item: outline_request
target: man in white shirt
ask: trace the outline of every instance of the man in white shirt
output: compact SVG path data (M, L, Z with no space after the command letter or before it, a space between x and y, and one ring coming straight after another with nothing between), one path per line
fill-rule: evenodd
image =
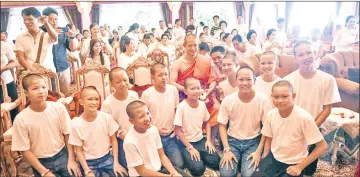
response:
M8 94L8 95L11 99L11 101L15 101L18 97L16 85L14 81L14 79L11 73L11 69L15 67L16 67L17 63L15 62L16 58L12 48L11 47L8 42L1 41L1 57L0 59L1 63L1 67L0 71L1 75L1 79L5 82L7 88ZM12 122L14 121L15 117L19 112L18 108L16 108L10 112L12 120ZM0 91L0 101L1 103L5 102L6 98L7 95L3 95L3 91L1 86Z
M1 41L8 43L12 49L13 51L15 49L15 45L12 41L8 41L7 36L8 38L8 33L5 31L1 31Z
M56 71L53 60L52 49L53 45L58 43L58 36L56 32L53 28L48 21L48 16L41 16L40 12L34 7L30 7L22 10L22 15L27 31L17 37L16 42L17 57L19 61L20 65L26 69L30 68L31 66L36 60L37 55L41 36L43 32L39 27L39 22L44 24L46 29L48 32L44 34L44 36L40 58L39 64L45 66L45 68L49 69L55 73Z
M184 39L185 35L185 31L181 26L181 21L180 19L176 19L175 22L175 27L173 29L173 34L175 41L180 41Z
M155 35L154 33L155 38L159 40L161 39L161 35L166 31L166 26L164 21L162 20L159 21L159 27L161 28L157 29L156 28Z
M278 18L277 21L277 30L276 28L277 34L275 40L279 42L282 45L280 46L285 46L285 44L287 40L287 36L284 25L285 25L285 19L281 18Z
M237 23L235 27L235 29L239 30L238 31L238 34L241 35L242 39L246 39L246 35L248 31L248 29L247 25L243 23L243 17L242 15L238 15L237 18Z

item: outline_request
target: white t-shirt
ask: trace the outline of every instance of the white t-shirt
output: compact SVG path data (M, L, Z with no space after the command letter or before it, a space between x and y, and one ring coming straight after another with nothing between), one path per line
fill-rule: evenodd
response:
M137 59L138 59L139 55L138 57L138 53L137 55L136 52L133 52L133 55L131 56L126 55L125 53L121 53L118 57L118 59L117 63L118 67L122 67L123 69L127 69L127 67Z
M136 92L129 90L128 92L128 96L125 100L121 101L115 98L112 94L107 97L102 104L101 109L101 111L108 113L112 116L119 125L121 129L129 130L133 125L130 123L129 118L126 112L126 108L129 103L131 102L139 99L138 95Z
M295 100L295 104L304 109L311 114L314 120L323 109L323 105L327 105L339 102L341 102L341 100L339 92L335 78L331 75L320 70L316 70L316 74L310 79L306 79L301 76L298 69L285 77L284 80L288 80L293 86L296 94Z
M161 38L161 35L168 29L164 28L164 29L159 28L157 29L156 30L154 36L155 34L155 38Z
M157 127L169 129L173 129L173 124L175 115L175 111L177 106L179 103L179 96L177 88L175 86L167 84L166 87L166 91L163 93L158 92L153 85L152 87L151 87L147 89L142 93L142 97L141 98L146 104L152 116L152 124L156 126Z
M269 82L265 82L263 79L262 75L261 75L257 77L256 76L256 81L254 87L255 85L254 90L257 92L259 92L267 96L268 96L270 102L272 103L271 92L272 94L272 88L275 83L281 80L283 80L279 77L274 80L275 81Z
M9 43L1 41L1 59L0 57L1 63L1 68L6 66L9 62L9 60L16 60L16 57L13 50L9 44ZM6 84L8 84L13 81L14 81L14 79L12 75L10 70L7 70L3 72L2 71L1 76L2 78ZM1 86L1 82L0 84Z
M254 54L257 54L257 50L255 46L250 44L248 43L249 42L245 43L245 46L246 50L244 54L243 53L244 57L244 58L248 58L256 55Z
M209 120L210 116L209 112L207 110L206 106L204 102L200 101L198 107L194 108L190 107L186 101L184 99L178 106L175 117L174 121L174 125L180 126L186 138L189 142L196 142L200 141L203 137L202 132L202 128L203 122L205 122Z
M185 35L185 30L181 27L174 27L173 30L173 34L174 38L176 41L180 39L184 39Z
M143 43L140 43L138 47L137 54L139 56L141 56L147 58L147 55L153 51L156 47L156 45L152 43L149 44L149 46L147 46Z
M163 51L168 54L169 58L170 63L171 62L175 60L175 50L176 50L174 45L169 44L166 46L164 46L164 45L160 43L157 47Z
M127 36L132 39L134 40L135 47L136 46L137 46L139 42L139 38L138 33L129 32L128 34L127 32Z
M266 120L261 132L265 136L272 137L271 150L273 154L275 159L283 163L288 164L297 164L299 163L308 156L308 146L316 143L324 139L311 115L303 109L295 105L290 115L286 118L282 118L279 113L278 109L272 109L267 115Z
M52 71L56 74L56 69L54 63L52 51L53 45L57 45L58 41L51 41L49 34L44 32L41 29L34 40L34 37L27 31L23 33L16 38L16 49L17 51L21 51L25 53L25 60L31 64L35 63L37 56L40 40L42 33L46 33L44 35L43 41L40 58L39 64Z
M71 122L71 131L69 139L69 144L76 146L82 146L84 153L86 161L87 160L97 159L102 157L109 153L111 144L110 143L110 136L114 135L117 130L118 130L119 126L115 121L109 114L97 110L97 117L91 122L86 121L82 116L74 118Z
M233 93L238 91L238 90L237 86L234 87L230 85L229 80L228 82L228 78L226 78L226 79L220 82L219 81L219 86L221 89L223 93L223 98L222 96L221 100L227 96L232 94Z
M242 140L252 139L256 137L260 134L260 123L264 124L265 119L266 115L271 108L268 98L264 95L260 93L256 92L254 97L249 103L245 103L240 100L238 96L238 91L226 97L221 103L217 121L222 124L227 124L230 120L230 125L228 129L228 135L237 139Z
M54 102L47 102L46 109L42 112L35 112L29 107L26 108L17 115L14 121L13 127L12 138L12 144L11 151L25 151L30 150L38 158L47 158L52 157L61 151L65 145L64 136L70 134L71 128L71 120L69 115L64 105Z
M266 41L263 45L262 47L263 51L263 52L270 51L268 50L266 49L269 48L271 49L269 50L275 53L276 54L280 54L280 49L276 47L272 47L273 45L273 43L268 41Z
M346 27L336 33L336 35L334 38L333 42L332 42L335 47L335 52L342 51L347 51L351 50L352 46L353 45L349 45L349 43L353 43L357 41L359 41L359 34L358 30L354 29L350 29Z
M85 58L91 57L90 56L90 46L91 38L83 40L82 46L80 50L80 55ZM113 50L111 46L108 41L109 40L103 40L105 43L105 48L107 53L110 54L111 54Z
M151 126L145 133L139 133L133 128L130 129L125 138L123 147L125 152L125 155L129 172L129 176L140 176L138 172L134 168L140 165L144 165L146 169L157 171L161 170L161 162L160 157L157 150L163 147L160 136L158 130L155 126Z

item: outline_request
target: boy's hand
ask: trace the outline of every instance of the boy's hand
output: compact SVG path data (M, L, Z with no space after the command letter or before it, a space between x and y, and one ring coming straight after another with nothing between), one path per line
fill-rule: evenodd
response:
M114 170L115 176L118 176L118 174L122 177L128 176L128 174L125 168L122 167L118 162L114 162Z
M96 177L94 173L92 172L91 172L87 175L85 176L89 177Z
M54 175L51 171L47 173L44 175L47 177L56 177L55 173Z
M234 166L232 162L232 159L234 159L237 164L238 161L234 154L230 151L224 153L223 158L220 163L221 168L225 167L223 166L226 165L226 168L228 171L229 167L229 163L232 169L234 169Z
M303 169L299 166L298 165L294 165L287 168L287 173L292 176L299 176L301 173Z
M68 171L71 176L81 177L82 175L78 164L75 160L71 160L71 162L69 159L67 167Z
M216 152L215 147L213 145L210 140L207 140L205 144L205 149L209 150L210 155L211 154Z
M254 165L254 169L256 169L258 167L261 156L261 153L258 151L256 151L252 153L248 156L247 160L249 160L251 158L253 159L249 166L247 167L250 168L251 168L252 165Z
M194 148L193 147L190 151L189 149L189 152L191 156L191 160L200 161L201 160L199 152Z
M182 177L182 175L177 172L176 172L172 174L170 174L170 177Z

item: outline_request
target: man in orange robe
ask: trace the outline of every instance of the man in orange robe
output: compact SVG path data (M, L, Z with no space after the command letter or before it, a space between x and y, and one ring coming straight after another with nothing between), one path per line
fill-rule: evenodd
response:
M184 89L184 82L186 78L193 77L199 80L202 88L204 92L200 99L205 102L208 110L210 114L210 123L212 127L217 125L217 116L220 104L215 98L213 94L213 90L215 89L217 83L216 82L217 77L215 73L211 67L211 59L207 57L202 55L198 55L198 40L196 36L192 34L188 34L184 40L184 46L186 51L185 55L181 57L172 64L171 68L170 79L170 83L176 87L179 91L180 102L187 96L183 93Z

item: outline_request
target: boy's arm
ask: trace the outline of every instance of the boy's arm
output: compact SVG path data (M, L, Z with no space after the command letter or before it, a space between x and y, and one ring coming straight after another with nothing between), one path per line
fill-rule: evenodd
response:
M143 164L141 165L135 167L135 168L139 175L142 176L171 176L169 175L168 175L155 171L145 168L145 165Z
M230 147L228 141L227 131L226 124L219 123L219 133L222 143L224 147L224 149L229 149Z
M177 83L176 80L177 82L179 67L178 69L179 62L177 62L175 61L171 68L170 77L170 84L174 85L179 91L184 91L184 87Z
M81 176L81 172L75 159L75 155L73 146L67 142L69 142L69 133L68 135L64 135L65 139L65 143L67 147L68 153L68 171L70 175L79 176Z
M186 147L187 148L191 147L192 146L186 138L182 131L180 126L175 125L175 129L174 130L176 135L180 140Z
M55 43L56 42L58 41L58 35L55 29L50 25L48 21L48 17L47 16L44 16L40 17L40 20L43 21L44 24L49 36L51 41Z
M110 137L112 146L112 150L114 159L114 167L113 169L116 177L117 176L118 176L117 172L118 173L122 176L125 175L123 176L128 176L127 171L119 164L118 157L118 143L116 137L116 135L115 134Z
M30 151L32 150L28 150L26 151L21 151L21 153L27 162L31 164L30 165L34 168L43 176L43 175L54 176L51 171L43 166L37 158L33 153L33 152Z
M263 159L265 157L270 153L271 147L272 138L270 137L266 137L265 140L263 154Z
M301 172L302 171L311 163L315 160L319 158L321 155L327 151L327 144L324 139L316 143L316 147L315 148L303 161L296 165L288 167L287 169L287 173L293 176L298 176Z
M169 171L171 175L177 174L177 171L176 170L168 158L164 152L163 148L159 148L161 149L158 149L158 154L159 154L162 165Z
M86 176L92 173L92 171L88 166L84 155L82 146L75 146L76 150L76 154L77 158L81 165L84 170L85 176Z
M316 125L317 125L319 128L322 124L327 118L330 114L331 113L332 105L333 104L328 104L330 105L325 105L323 106L323 110L319 113L315 120Z

